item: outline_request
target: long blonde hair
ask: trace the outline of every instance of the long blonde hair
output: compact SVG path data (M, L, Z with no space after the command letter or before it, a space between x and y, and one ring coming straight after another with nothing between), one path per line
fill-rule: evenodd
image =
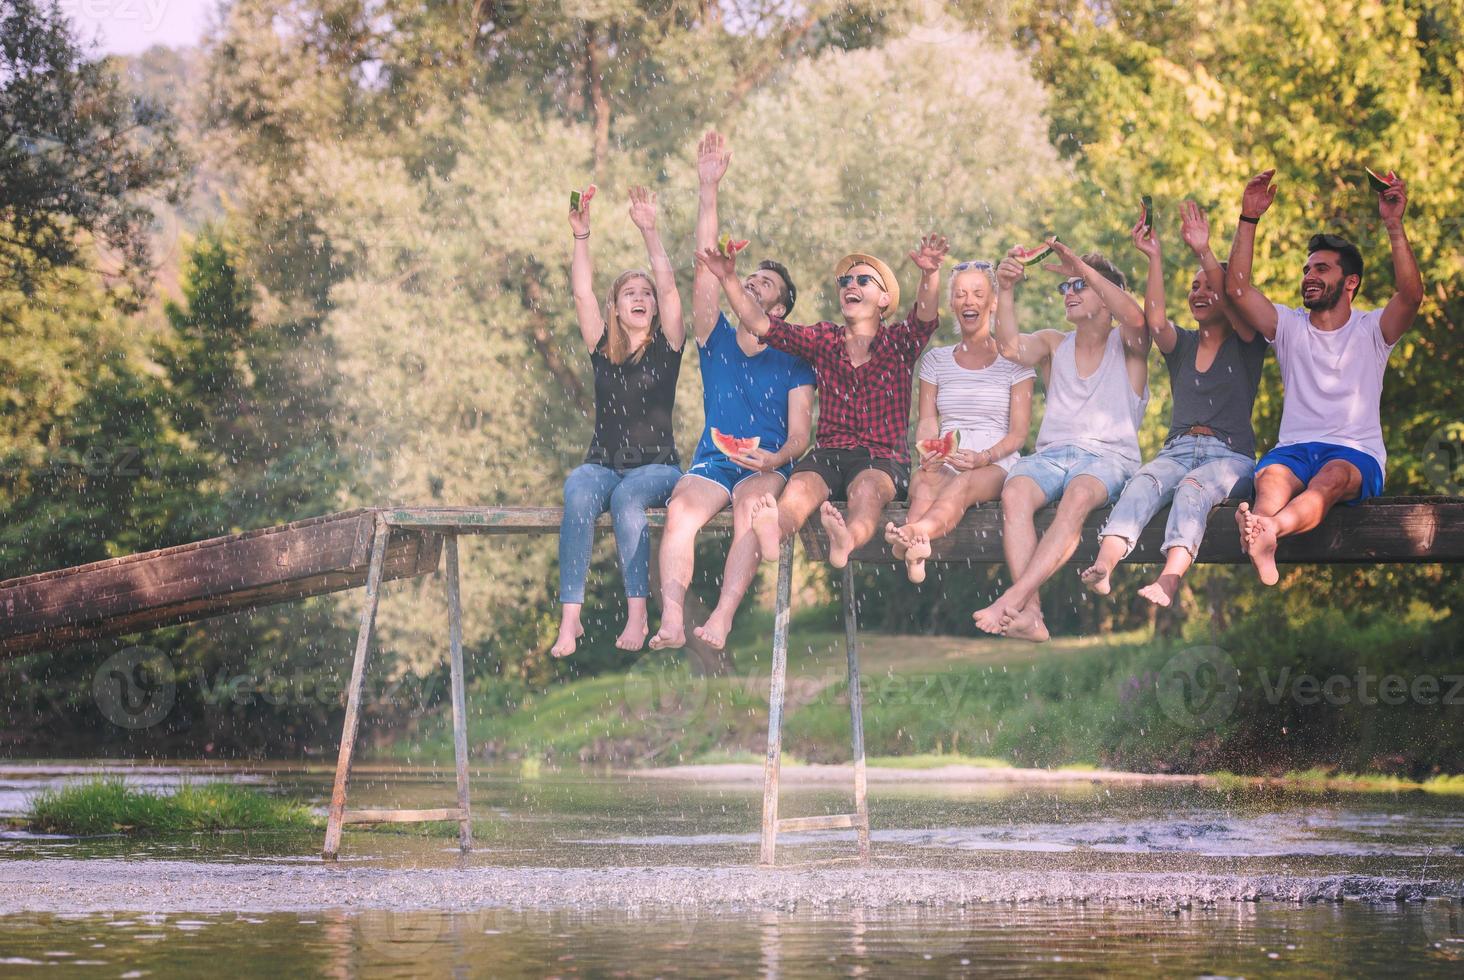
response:
M622 273L616 278L609 291L605 304L604 320L606 332L606 356L613 364L620 365L628 362L635 363L639 361L660 329L659 298L654 281L648 273L633 268ZM618 316L618 297L624 285L634 278L644 279L650 287L658 309L652 319L646 339L637 349L631 351L629 337Z

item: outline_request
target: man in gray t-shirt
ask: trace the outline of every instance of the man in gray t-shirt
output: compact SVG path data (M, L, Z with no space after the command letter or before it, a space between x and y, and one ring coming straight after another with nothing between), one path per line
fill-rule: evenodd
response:
M1182 235L1201 262L1192 282L1187 302L1199 329L1181 329L1166 318L1160 240L1151 228L1135 232L1135 244L1150 260L1145 310L1149 328L1169 371L1172 393L1172 420L1162 451L1129 481L1103 528L1100 550L1094 564L1080 574L1095 593L1108 594L1112 569L1131 552L1145 526L1160 508L1171 503L1164 544L1165 568L1157 580L1141 589L1139 594L1164 607L1172 602L1182 578L1197 553L1212 508L1232 494L1250 492L1256 446L1251 417L1268 343L1251 328L1232 317L1223 291L1224 272L1209 247L1209 228L1202 212L1190 201L1181 206Z

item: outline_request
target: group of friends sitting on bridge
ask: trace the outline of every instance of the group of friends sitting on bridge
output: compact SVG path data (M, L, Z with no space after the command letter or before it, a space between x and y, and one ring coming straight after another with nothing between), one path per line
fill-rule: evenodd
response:
M698 531L730 505L733 528L718 604L694 635L720 649L760 561L777 561L780 546L817 512L828 537L830 564L841 567L878 532L885 505L909 497L905 524L886 523L881 533L918 583L935 539L949 533L973 504L1000 500L1010 587L972 618L985 632L1034 641L1048 639L1038 589L1073 555L1089 513L1112 502L1095 562L1080 574L1092 591L1108 594L1111 576L1157 511L1169 504L1162 573L1139 593L1160 606L1171 603L1197 554L1212 507L1237 496L1240 542L1264 584L1275 585L1277 539L1314 529L1331 508L1381 494L1386 460L1378 410L1387 360L1422 305L1423 284L1403 227L1407 185L1396 178L1377 194L1394 266L1395 294L1381 310L1353 309L1364 271L1359 248L1336 234L1312 235L1301 270L1301 307L1273 303L1251 283L1256 230L1276 195L1273 170L1247 182L1227 264L1213 254L1207 217L1193 201L1179 207L1180 236L1198 261L1187 298L1192 328L1168 318L1160 239L1147 208L1130 237L1147 264L1143 303L1130 296L1124 274L1102 254L1081 254L1054 236L1045 242L1067 326L1022 333L1015 295L1033 265L1031 249L1014 248L1001 262L965 261L953 265L948 298L959 342L924 350L939 326L941 270L950 246L943 237L927 234L907 256L920 274L914 303L905 309L896 273L877 256L850 252L832 268L840 316L805 326L791 321L798 291L785 265L768 258L739 279L736 243L718 236L718 191L732 154L714 131L698 147L699 200L691 322L703 375L705 424L690 467L683 473L673 438L673 407L686 331L672 264L656 230L656 197L640 187L630 191L630 217L643 235L651 270L621 272L601 303L593 289L590 247L592 186L571 202L572 284L579 324L594 370L596 419L587 458L566 479L560 545L561 626L552 653L566 657L576 648L596 520L610 511L629 610L617 647L640 650L649 633L650 554L647 507L668 507L659 557L662 617L652 648L680 647L686 642L685 603ZM1144 464L1137 435L1148 403L1149 350L1157 345L1170 375L1173 413L1160 453ZM1277 444L1257 461L1251 415L1267 350L1274 350L1285 392ZM1032 453L1025 454L1037 371L1041 372L1046 406ZM917 446L927 446L912 466L909 438L910 387L918 365ZM1053 521L1039 536L1034 515L1054 503ZM812 438L815 392L819 408L816 441Z

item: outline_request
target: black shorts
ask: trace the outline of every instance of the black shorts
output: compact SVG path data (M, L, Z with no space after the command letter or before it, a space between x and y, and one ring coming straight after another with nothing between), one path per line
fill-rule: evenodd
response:
M848 487L859 473L872 469L889 475L895 486L895 501L904 500L908 489L909 479L909 465L891 459L874 457L868 449L816 448L794 466L793 473L810 472L820 477L828 487L833 500L847 500Z

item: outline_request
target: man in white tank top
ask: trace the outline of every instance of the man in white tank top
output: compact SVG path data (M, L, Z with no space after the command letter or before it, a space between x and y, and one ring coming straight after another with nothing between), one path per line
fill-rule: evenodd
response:
M1225 282L1236 313L1273 344L1282 377L1284 396L1278 444L1257 463L1255 507L1242 504L1237 513L1242 549L1249 554L1263 584L1274 585L1279 579L1275 561L1278 538L1313 530L1336 503L1355 504L1382 492L1386 454L1380 424L1380 399L1387 362L1395 345L1413 323L1424 297L1420 272L1403 227L1407 185L1399 178L1379 193L1379 212L1389 236L1396 290L1383 309L1357 311L1351 304L1362 283L1363 263L1358 247L1337 235L1313 235L1302 271L1302 307L1294 309L1272 303L1250 283L1256 227L1276 194L1269 169L1247 182Z
M1004 554L1014 582L993 604L973 614L976 625L987 632L1039 642L1048 638L1038 595L1039 588L1074 552L1089 512L1114 500L1141 463L1137 433L1148 400L1148 354L1152 342L1141 306L1126 292L1124 275L1101 255L1079 256L1055 238L1050 242L1060 261L1043 267L1066 277L1059 285L1073 332L1047 329L1023 335L1017 326L1015 284L1024 278L1024 266L1010 255L998 267L997 339L1004 357L1040 371L1045 385L1046 409L1033 454L1013 465L1002 492ZM1039 542L1034 521L1035 512L1056 500L1057 512Z

